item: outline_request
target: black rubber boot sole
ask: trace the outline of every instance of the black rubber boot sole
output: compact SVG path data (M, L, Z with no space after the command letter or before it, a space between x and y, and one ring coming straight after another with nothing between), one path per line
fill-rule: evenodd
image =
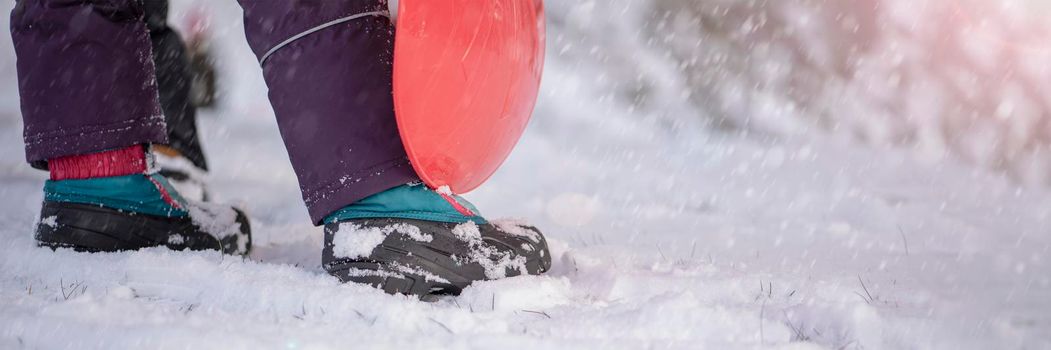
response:
M94 205L60 202L45 201L41 213L41 218L35 235L38 245L54 249L61 248L70 248L76 251L91 252L109 252L135 250L150 247L163 246L176 250L218 250L230 255L247 255L251 247L250 225L244 213L236 209L236 223L240 225L237 233L227 235L221 239L197 226L190 217L171 218L128 212Z
M522 235L502 231L493 224L477 225L481 240L475 240L473 245L454 232L457 224L405 219L368 219L325 225L325 246L323 252L323 266L332 275L344 282L353 282L371 285L391 294L404 294L421 296L426 300L429 296L448 295L457 295L474 281L488 280L525 274L540 274L550 269L551 261L546 240L534 227L523 227L533 234ZM405 224L418 228L421 236L430 237L431 241L422 241L403 232L393 231L365 257L348 258L335 256L335 235L342 225L354 225L361 229L379 229ZM477 253L480 248L488 250L488 254Z

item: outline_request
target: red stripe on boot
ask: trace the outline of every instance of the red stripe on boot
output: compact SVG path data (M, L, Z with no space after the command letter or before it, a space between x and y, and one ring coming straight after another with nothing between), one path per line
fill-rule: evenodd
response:
M183 209L181 205L174 199L168 191L166 187L164 186L153 177L151 175L146 177L154 184L155 188L159 191L161 195L163 200L168 204L177 209Z
M465 216L470 217L477 216L472 211L461 204L452 196L448 194L444 193L438 192L448 203L452 205L454 209L458 211L461 214Z
M136 145L130 147L95 153L49 159L48 164L51 180L84 179L142 174L146 172L146 157L143 145Z

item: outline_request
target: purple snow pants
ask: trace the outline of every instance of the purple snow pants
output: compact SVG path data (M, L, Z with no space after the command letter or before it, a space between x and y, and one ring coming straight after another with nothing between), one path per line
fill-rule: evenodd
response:
M407 159L399 137L393 112L392 77L393 26L387 17L374 15L339 21L358 14L386 10L386 0L239 0L244 10L245 31L250 46L260 59L268 54L262 68L278 123L313 223L319 223L327 214L365 197L417 179ZM141 0L18 0L10 22L16 52L27 161L39 163L57 157L88 153L146 143L166 142L165 122L159 104L151 48Z

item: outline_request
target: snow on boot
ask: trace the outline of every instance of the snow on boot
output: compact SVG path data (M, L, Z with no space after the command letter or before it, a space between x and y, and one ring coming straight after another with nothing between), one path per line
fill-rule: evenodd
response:
M190 201L203 202L209 201L210 197L206 179L207 177L207 171L201 168L177 151L171 148L164 146L154 146L154 160L158 173L169 181L176 191L184 198Z
M45 183L43 205L35 236L39 245L52 248L70 248L78 251L101 252L132 250L157 246L164 246L177 250L218 250L227 254L246 255L251 247L250 227L246 215L238 209L223 205L190 201L183 199L165 178L156 173L147 173L146 156L141 145L120 150L49 160L52 179Z
M513 221L488 221L474 214L476 210L462 198L451 196L451 201L421 185L405 185L371 196L326 218L325 239L322 260L324 268L342 281L369 284L392 294L418 295L425 298L438 295L456 295L473 282L530 274L540 274L550 269L551 261L546 240L536 228Z
M385 219L363 219L327 224L325 228L325 244L322 259L324 268L342 281L370 284L392 294L429 295L457 295L472 282L546 272L551 264L546 240L535 228L517 225L511 222L478 224L472 221L459 224L409 219L389 218Z

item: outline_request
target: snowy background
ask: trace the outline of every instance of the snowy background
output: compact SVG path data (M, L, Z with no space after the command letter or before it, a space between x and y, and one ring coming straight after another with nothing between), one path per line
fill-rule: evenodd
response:
M84 254L35 248L31 236L45 175L23 164L14 58L8 34L0 35L0 230L0 348L546 348L1051 349L1051 194L1048 190L1051 135L1051 11L1044 1L864 0L847 1L675 0L550 1L548 62L535 118L515 153L488 184L468 195L487 215L528 217L550 236L556 260L550 275L475 284L459 297L428 303L337 282L320 269L321 230L310 225L266 98L262 78L244 38L235 1L175 0L171 21L183 26L195 11L210 16L224 95L220 108L204 113L200 121L217 196L248 209L258 245L250 260L162 249L110 254ZM4 0L0 13L6 13L14 2Z

